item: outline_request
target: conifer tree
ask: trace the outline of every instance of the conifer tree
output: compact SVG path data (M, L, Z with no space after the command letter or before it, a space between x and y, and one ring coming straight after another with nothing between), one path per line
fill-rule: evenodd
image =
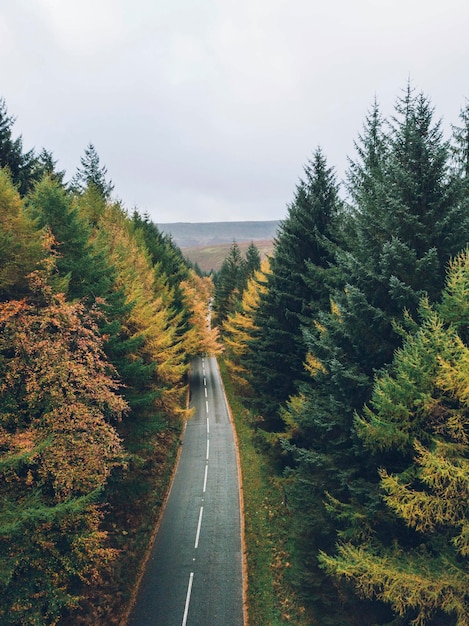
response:
M439 297L444 281L444 268L451 255L459 252L461 244L461 210L449 172L449 147L442 137L440 123L433 123L433 111L428 100L420 94L415 97L410 87L396 103L396 115L387 135L380 135L382 126L376 105L368 118L361 140L357 163L352 165L350 194L354 202L347 227L347 248L336 253L337 275L343 286L332 289L330 309L320 311L305 328L304 336L308 351L307 366L313 378L299 387L299 395L284 418L288 425L288 440L284 447L296 461L288 473L291 487L290 504L297 514L299 558L304 568L303 572L323 600L329 601L332 610L339 605L332 589L325 593L317 561L318 550L331 550L338 530L350 536L360 536L379 508L380 499L377 482L377 468L382 459L364 452L362 444L353 429L354 412L369 400L374 374L389 363L402 340L395 323L409 324L406 310L416 315L420 298L427 294L433 301ZM330 494L329 507L324 507L325 493ZM337 517L331 517L332 502L337 509ZM370 611L370 620L381 620Z
M219 325L235 307L241 296L243 287L244 277L244 261L242 257L241 251L237 242L232 242L229 253L225 259L217 275L215 283L214 304L214 310L216 321Z
M114 188L113 182L107 179L107 166L101 165L99 156L94 145L90 142L85 150L84 156L81 159L81 167L77 168L77 171L71 183L72 189L82 193L89 187L93 187L106 200L110 200L112 192Z
M223 347L219 340L219 331L218 327L213 327L211 323L211 316L210 303L212 298L213 288L213 283L209 277L199 277L194 270L190 270L188 277L180 286L182 291L185 305L190 313L189 324L189 328L186 333L184 344L188 357L192 357L205 354L212 355L217 355L222 352Z
M42 181L37 184L34 190L28 197L28 212L41 229L47 227L54 236L56 243L56 251L58 255L57 268L62 277L66 278L68 282L67 290L70 299L87 297L93 301L96 297L103 298L110 292L112 277L109 265L104 255L96 251L91 242L92 227L80 214L76 204L60 183L47 175Z
M259 270L255 271L249 280L245 289L238 309L231 313L223 323L222 329L223 333L223 341L225 348L224 360L230 374L231 379L235 382L238 390L245 396L251 396L252 392L247 381L248 373L244 360L250 343L253 339L253 333L259 329L254 325L254 318L261 296L266 290L266 280L269 270L269 259L264 259Z
M0 169L0 300L5 300L11 297L20 297L28 291L26 276L32 271L43 254L38 228L35 222L30 218L25 210L24 203L13 183L8 169Z
M26 194L32 187L34 182L41 176L37 169L37 161L33 149L24 153L23 146L23 140L21 135L14 140L12 136L12 128L15 122L15 118L9 115L5 100L0 97L0 168L8 168L13 182L22 196Z
M341 542L337 556L322 555L321 562L329 573L353 581L361 594L389 603L397 614L414 624L469 624L469 514L467 503L469 484L469 426L468 413L469 347L466 342L469 313L467 294L469 287L469 252L465 251L452 263L442 304L432 308L425 299L421 307L422 322L416 331L406 335L404 345L396 354L391 371L376 379L371 401L356 421L357 432L368 450L375 453L387 451L393 465L381 467L379 473L382 496L388 511L388 523L375 524L364 519L361 541L356 540ZM367 535L365 528L374 526L374 532Z
M254 323L259 330L255 333L247 359L251 385L258 391L256 407L271 425L281 426L278 421L278 409L296 389L295 384L305 376L303 364L306 354L306 347L303 340L302 327L305 320L328 300L326 285L328 270L333 262L333 245L341 238L339 218L341 207L335 175L332 169L328 167L323 152L319 148L305 168L305 179L298 184L295 198L289 209L288 217L281 225L275 244L270 273L267 280L267 290L261 296Z

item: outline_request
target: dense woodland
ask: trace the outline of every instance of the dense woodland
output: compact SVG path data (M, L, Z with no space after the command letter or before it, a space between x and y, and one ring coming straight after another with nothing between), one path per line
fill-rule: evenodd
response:
M224 358L244 404L250 409L258 446L270 460L273 475L282 486L293 542L284 580L295 587L309 613L311 622L323 626L469 625L469 385L469 104L464 107L447 140L429 98L408 86L397 99L392 117L384 119L377 101L372 104L356 143L345 181L341 184L320 148L307 163L278 234L269 264L257 265L248 280L233 249L216 284L214 306L225 347Z
M128 212L112 198L113 187L93 145L88 145L75 176L67 185L50 152L24 152L21 136L13 138L14 119L9 115L4 100L0 105L0 622L5 625L86 624L118 624L118 615L127 601L164 495L185 414L188 367L192 356L216 349L216 332L207 328L207 314L212 282L195 274L169 236L163 236L147 216Z
M262 262L254 244L244 257L235 242L214 280L194 272L170 237L163 235L147 216L128 211L113 199L113 186L91 143L69 183L49 152L25 151L3 100L0 104L0 622L5 625L112 624L127 601L138 563L159 511L186 411L187 374L193 355L220 352L217 325L224 344L223 358L241 399L249 410L256 441L281 489L291 535L285 581L300 597L313 625L469 626L469 456L468 451L469 355L469 104L464 107L447 140L429 98L408 86L397 99L392 117L385 120L376 101L366 117L344 182L340 182L320 148L309 159L277 236L272 257ZM207 325L207 306L213 294L213 331Z

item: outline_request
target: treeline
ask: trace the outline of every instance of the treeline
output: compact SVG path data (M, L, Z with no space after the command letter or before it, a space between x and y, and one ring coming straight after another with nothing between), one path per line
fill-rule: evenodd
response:
M52 153L23 152L22 138L13 138L14 119L8 114L5 102L0 100L0 620L4 625L85 624L115 624L135 580L137 566L160 506L178 444L186 403L187 373L191 357L216 347L216 333L207 326L207 306L212 283L191 270L170 237L162 235L146 215L130 214L112 196L113 187L93 145L88 145L75 177L66 185L64 172L57 171Z
M285 577L303 598L314 623L324 625L461 625L469 623L469 450L468 446L469 316L469 104L463 110L450 140L446 140L429 98L408 86L397 100L392 118L384 119L376 101L368 112L340 194L338 178L319 148L307 164L277 236L271 262L253 275L222 324L226 363L254 417L257 444L271 459L273 473L281 473L293 544Z

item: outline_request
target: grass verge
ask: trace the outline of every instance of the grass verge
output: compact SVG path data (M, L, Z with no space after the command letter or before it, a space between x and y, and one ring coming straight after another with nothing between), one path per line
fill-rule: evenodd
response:
M235 424L237 435L243 483L245 534L248 576L247 587L247 598L249 621L249 626L285 626L290 623L299 626L310 626L314 623L302 605L288 581L288 571L290 567L289 553L291 514L284 505L280 477L276 476L269 460L255 445L255 434L249 412L240 402L222 359L218 359L227 397Z

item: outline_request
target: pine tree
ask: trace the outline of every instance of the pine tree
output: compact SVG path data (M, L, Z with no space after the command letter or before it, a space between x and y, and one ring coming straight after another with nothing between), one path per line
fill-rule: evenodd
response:
M97 298L104 298L109 293L112 282L112 273L104 254L96 252L91 242L92 226L79 214L79 209L70 194L66 192L62 185L51 177L47 176L37 184L33 192L27 198L28 213L41 228L48 228L56 240L55 248L58 256L57 263L57 268L61 276L67 279L68 283L67 291L70 299L86 297L91 300Z
M307 366L313 378L299 387L299 394L284 417L289 429L285 448L294 460L288 474L291 487L290 502L297 515L297 544L304 577L309 580L323 601L329 602L332 610L339 605L332 589L326 592L317 561L317 550L331 550L338 530L346 536L360 536L379 521L380 498L378 488L377 469L383 458L366 453L353 428L354 413L369 400L374 374L390 363L402 340L397 326L411 324L405 310L416 315L420 298L427 295L434 301L440 296L444 281L444 268L451 255L459 251L461 243L461 211L449 172L449 145L442 139L440 123L433 123L433 111L427 99L421 94L415 97L409 87L396 105L396 115L386 136L381 135L382 124L376 104L369 116L359 144L358 161L352 164L349 191L353 204L346 230L347 247L336 254L336 275L339 286L332 289L330 309L321 309L307 326L304 335L308 351ZM369 620L383 619L369 611ZM324 505L326 492L330 497L328 507ZM347 610L353 611L353 599ZM335 507L337 515L331 517Z
M101 165L99 156L93 144L89 143L85 150L84 156L81 159L81 167L77 168L77 172L72 181L71 185L73 190L83 193L87 188L92 187L106 200L110 200L114 186L111 181L107 181L107 167Z
M260 270L261 264L261 256L259 250L253 242L251 242L248 247L246 251L245 257L242 264L242 284L241 293L243 293L246 287L248 282L254 275L256 271Z
M244 261L238 243L233 241L229 253L223 262L221 267L216 277L214 299L214 311L217 324L221 324L230 312L234 309L242 294L244 279Z
M393 451L402 466L396 473L397 459L392 457L394 467L379 469L380 484L389 519L388 524L381 523L371 535L340 544L337 556L321 556L322 565L333 575L353 581L360 593L389 603L397 614L414 624L469 624L469 511L467 505L469 486L469 428L468 413L469 347L460 334L460 328L466 335L469 312L467 296L469 288L469 252L465 251L452 263L442 304L432 308L425 299L421 307L422 321L416 332L407 334L402 348L396 353L392 370L376 380L370 404L356 420L357 432L371 452ZM400 519L408 529L403 529Z
M14 140L12 136L12 128L15 122L15 118L9 115L7 109L5 100L0 97L0 168L8 168L13 182L22 196L26 194L32 187L40 175L37 169L37 161L33 149L24 153L23 146L23 140L21 135Z
M326 276L333 261L333 245L341 238L339 218L341 207L335 175L332 169L328 167L323 153L319 148L305 168L305 180L300 181L286 220L282 223L276 240L266 292L262 295L254 321L255 326L259 329L255 334L246 360L250 375L250 383L258 392L257 408L272 426L281 428L278 418L278 409L295 391L295 384L305 376L303 364L306 354L306 347L303 340L302 325L307 318L327 301Z

